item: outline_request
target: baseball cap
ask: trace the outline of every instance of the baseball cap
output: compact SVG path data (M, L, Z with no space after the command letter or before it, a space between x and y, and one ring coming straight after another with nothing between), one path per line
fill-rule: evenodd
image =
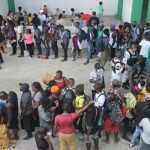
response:
M112 82L113 87L114 86L118 86L117 87L121 86L121 81L120 81L116 79L115 78Z
M100 27L104 28L104 24L99 24L98 27Z
M150 101L150 93L147 93L145 97L145 100Z
M137 44L136 43L132 43L130 46L131 49L136 48L137 48Z
M116 27L116 25L114 24L112 24L111 23L110 28L115 29Z
M29 84L27 83L19 83L20 89L25 90L25 91L29 90Z
M91 13L94 15L96 15L96 12L94 11Z
M116 57L121 58L124 56L122 54L121 51L117 51L115 55Z
M57 86L53 86L50 88L52 94L53 93L57 93L59 91L59 87Z

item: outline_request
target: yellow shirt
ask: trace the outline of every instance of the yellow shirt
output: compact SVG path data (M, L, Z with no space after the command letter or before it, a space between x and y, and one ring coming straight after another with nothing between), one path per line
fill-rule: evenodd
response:
M144 87L142 91L138 96L138 101L143 102L145 102L145 95L149 92L146 91L146 87Z
M81 96L77 96L75 100L75 103L76 109L79 109L83 107L84 105L84 99L85 101L84 97L86 96L83 95Z
M126 99L126 108L127 112L126 110L126 116L129 118L133 118L134 117L130 112L130 111L133 107L134 109L136 104L137 103L136 98L132 93L128 93L124 95Z

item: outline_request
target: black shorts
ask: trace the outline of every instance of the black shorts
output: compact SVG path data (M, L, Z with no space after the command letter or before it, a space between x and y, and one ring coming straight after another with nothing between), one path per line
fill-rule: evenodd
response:
M124 120L124 129L129 130L131 130L133 127L133 119L127 118L127 116Z
M13 119L10 123L10 127L8 128L13 129L19 129L18 124L18 119Z

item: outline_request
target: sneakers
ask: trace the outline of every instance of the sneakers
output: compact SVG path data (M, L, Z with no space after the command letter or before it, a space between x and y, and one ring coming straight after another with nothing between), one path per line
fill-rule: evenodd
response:
M129 146L130 148L135 146L133 145L135 144L130 143Z
M42 58L42 55L38 55L37 58Z
M127 137L122 137L122 141L123 140L127 142L131 142L131 140Z
M32 137L27 136L28 137L23 138L23 140L29 140L33 137L31 136Z
M60 61L63 62L67 61L67 59L63 59L63 60Z
M24 57L24 55L20 55L17 57Z
M8 56L12 56L17 55L13 53Z
M41 58L44 60L45 60L49 59L46 57Z

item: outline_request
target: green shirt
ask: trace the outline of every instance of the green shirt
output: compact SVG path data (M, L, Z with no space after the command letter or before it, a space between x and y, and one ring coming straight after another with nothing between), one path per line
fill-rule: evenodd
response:
M148 56L147 61L150 62L150 47L148 51Z
M98 31L98 39L100 39L103 34L103 31Z
M98 14L103 14L103 5L99 5L98 10Z

